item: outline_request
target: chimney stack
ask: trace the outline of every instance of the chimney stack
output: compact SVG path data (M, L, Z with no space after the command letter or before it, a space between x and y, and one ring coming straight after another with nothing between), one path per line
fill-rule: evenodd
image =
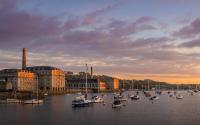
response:
M23 48L23 52L22 63L22 69L25 70L26 68L26 48Z
M93 67L91 65L91 78L93 78Z

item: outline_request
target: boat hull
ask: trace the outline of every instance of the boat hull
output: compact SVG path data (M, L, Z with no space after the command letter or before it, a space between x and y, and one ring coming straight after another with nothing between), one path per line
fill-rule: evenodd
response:
M112 108L120 108L124 105L122 104L116 105L112 104Z
M73 103L72 106L75 107L87 107L91 104L89 103Z
M42 100L32 99L34 100L26 100L25 99L24 104L40 104L45 102Z

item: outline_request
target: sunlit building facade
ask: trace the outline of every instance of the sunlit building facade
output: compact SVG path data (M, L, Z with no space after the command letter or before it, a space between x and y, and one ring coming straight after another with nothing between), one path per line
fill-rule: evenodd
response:
M50 92L64 92L65 90L65 74L63 70L53 67L49 66L35 66L33 67L27 67L26 70L33 72L36 74L37 74L38 78L38 86L39 84L38 88L41 90L39 91Z
M108 91L109 90L114 91L118 91L120 86L119 81L119 79L112 77L108 77L110 76L102 75L104 76L99 76L99 77L101 80L102 81L106 83Z
M86 88L86 73L84 72L79 72L78 74L68 73L65 74L66 88L66 89L71 90L80 90L84 91ZM88 73L87 76L87 89L90 91L98 92L99 91L105 91L106 89L106 84L100 80L97 76L90 76L92 75Z
M16 69L5 69L0 71L0 79L2 80L6 80L6 81L11 83L12 85L13 92L14 91L34 91L36 88L36 83L37 79L36 81L37 75L34 73L26 70Z

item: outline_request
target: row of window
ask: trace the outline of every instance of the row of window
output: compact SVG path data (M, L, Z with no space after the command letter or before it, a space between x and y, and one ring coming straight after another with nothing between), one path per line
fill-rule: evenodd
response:
M75 87L74 88L82 87L86 87L86 85L87 84L69 84L67 85L71 88ZM88 84L87 87L91 88L94 87L98 87L98 84L96 83L91 83L93 84Z

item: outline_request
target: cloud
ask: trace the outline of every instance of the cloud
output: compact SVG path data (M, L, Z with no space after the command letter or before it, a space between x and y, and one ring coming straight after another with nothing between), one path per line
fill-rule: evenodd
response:
M151 26L151 21L152 23L153 19L152 17L148 17L144 16L139 18L135 21L130 22L119 20L114 20L116 19L111 20L111 22L107 25L104 27L110 32L115 35L119 37L120 36L126 36L137 33L138 32L152 30L156 30L156 27L152 25Z
M195 39L197 40L188 41L190 42L185 42L179 45L181 47L192 48L196 47L200 47L200 39Z
M198 18L196 19L190 23L190 24L183 27L179 30L173 33L173 35L177 37L177 36L183 38L190 38L195 37L200 35L200 18Z
M116 8L121 6L125 4L126 2L127 4L127 0L118 0L116 3L108 5L99 9L95 10L94 12L90 13L87 15L85 17L83 21L83 24L91 24L95 22L97 17L107 13L115 9Z
M157 20L150 16L143 16L131 21L125 20L114 19L109 20L103 19L103 22L98 22L97 20L100 16L109 12L120 6L122 2L107 6L90 13L87 15L78 17L74 16L64 19L61 17L52 17L39 13L26 12L25 10L21 11L17 9L18 1L14 2L10 0L0 0L0 46L0 68L4 68L21 67L21 51L22 47L27 47L28 51L28 65L52 65L67 70L72 70L79 71L82 66L86 63L94 66L99 73L111 74L136 73L141 75L156 74L166 75L175 74L199 74L198 69L194 68L199 66L200 59L198 54L191 53L189 54L178 51L174 51L184 47L190 48L199 46L198 39L184 43L180 45L176 45L177 41L176 40L177 36L190 38L199 35L199 19L198 18L186 26L175 32L173 38L167 34L160 35L161 31L157 25ZM91 17L91 21L86 21L85 19ZM83 21L81 17L85 17ZM156 31L156 35L152 34Z

